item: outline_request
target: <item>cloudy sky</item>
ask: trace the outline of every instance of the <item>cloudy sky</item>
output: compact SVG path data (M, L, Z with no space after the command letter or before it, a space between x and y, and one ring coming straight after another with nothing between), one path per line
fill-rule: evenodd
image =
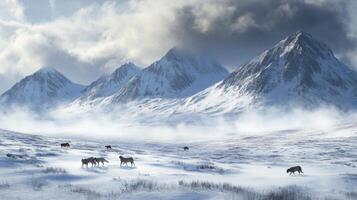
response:
M31 73L44 66L54 67L76 82L87 84L102 74L110 72L124 62L132 61L143 67L148 65L159 58L169 49L174 46L179 46L200 51L204 50L231 70L268 48L286 36L298 30L303 30L329 45L340 59L353 68L357 69L357 6L357 1L349 0L336 1L332 0L183 0L177 1L155 0L20 0L0 0L0 93L7 89L22 77Z

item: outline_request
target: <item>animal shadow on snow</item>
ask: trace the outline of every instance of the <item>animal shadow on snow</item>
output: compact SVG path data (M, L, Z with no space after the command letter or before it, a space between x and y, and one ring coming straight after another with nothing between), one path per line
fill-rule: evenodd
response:
M108 166L103 166L97 167L99 166L94 166L92 167L83 167L82 169L88 172L97 173L99 174L106 173L108 170L109 169Z
M136 169L136 166L124 165L123 165L119 167L121 168L119 169L131 170Z
M51 180L64 182L71 181L75 181L87 179L89 177L84 176L81 176L69 174L52 174L44 176L43 176L45 180Z

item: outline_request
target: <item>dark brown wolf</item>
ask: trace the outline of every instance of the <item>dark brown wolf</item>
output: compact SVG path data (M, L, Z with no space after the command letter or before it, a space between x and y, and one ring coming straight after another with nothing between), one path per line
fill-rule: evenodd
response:
M121 156L119 156L121 162L120 165L121 167L123 163L127 165L128 162L132 163L131 164L132 167L134 165L135 167L134 161L135 160L131 157L126 158Z
M289 173L289 175L294 174L295 174L296 170L299 174L302 173L303 173L301 166L293 166L295 167L290 167L292 168L287 169L287 173Z
M189 147L185 146L183 149L186 151L189 150Z
M105 145L106 149L112 149L111 145L106 145L106 147Z
M70 144L68 143L61 143L61 147L70 147Z

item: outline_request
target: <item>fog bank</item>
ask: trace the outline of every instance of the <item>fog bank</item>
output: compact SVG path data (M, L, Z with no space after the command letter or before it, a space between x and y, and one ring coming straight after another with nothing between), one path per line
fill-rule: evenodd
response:
M129 113L122 110L109 113L107 112L91 112L85 113L81 112L69 114L55 111L45 114L37 114L22 108L17 108L11 112L3 113L0 117L0 128L25 133L52 136L70 137L83 138L97 140L123 140L164 141L179 141L214 140L232 137L239 137L253 135L269 134L280 131L299 130L308 130L324 132L332 132L336 126L340 126L344 124L352 124L357 121L357 115L353 112L340 112L331 108L321 108L311 111L300 109L296 109L289 111L285 111L277 109L270 109L262 111L250 110L233 117L214 117L198 118L189 114L185 115L185 121L178 120L175 122L166 123L165 118L161 118L152 113L151 116L145 116L150 122L153 118L157 117L157 123L145 123L145 119L138 120ZM196 123L186 123L193 120Z

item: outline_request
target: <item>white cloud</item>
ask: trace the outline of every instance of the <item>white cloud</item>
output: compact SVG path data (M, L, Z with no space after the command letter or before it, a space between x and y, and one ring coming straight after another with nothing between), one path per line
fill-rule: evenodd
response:
M12 21L23 21L25 18L24 13L24 9L20 3L16 0L3 0L1 1L0 2L0 18L1 20Z
M227 2L213 1L207 1L203 2L197 3L192 6L193 8L193 12L191 13L195 14L194 28L198 31L204 33L205 33L211 30L215 26L217 22L219 23L223 23L225 22L225 18L230 18L233 13L235 10L235 8L230 6L225 3Z
M0 20L0 45L7 47L0 49L1 74L6 74L14 70L23 75L31 73L41 67L49 65L56 68L80 82L88 83L99 76L101 72L112 70L120 64L129 60L133 61L143 66L147 65L159 57L168 49L175 45L170 28L175 19L174 15L176 7L185 5L188 1L177 3L163 3L163 1L138 1L134 0L126 4L120 4L110 1L100 4L95 3L82 8L69 17L61 17L49 22L34 24L22 21L17 23L8 21ZM81 68L74 71L70 72L67 68ZM64 57L74 62L62 62ZM23 15L16 13L17 18L22 19ZM60 66L64 64L73 66ZM12 6L14 10L17 4Z
M249 14L245 15L244 15L238 18L235 23L232 24L232 29L235 31L240 32L244 32L248 29L254 27L258 27L258 26L253 19Z

